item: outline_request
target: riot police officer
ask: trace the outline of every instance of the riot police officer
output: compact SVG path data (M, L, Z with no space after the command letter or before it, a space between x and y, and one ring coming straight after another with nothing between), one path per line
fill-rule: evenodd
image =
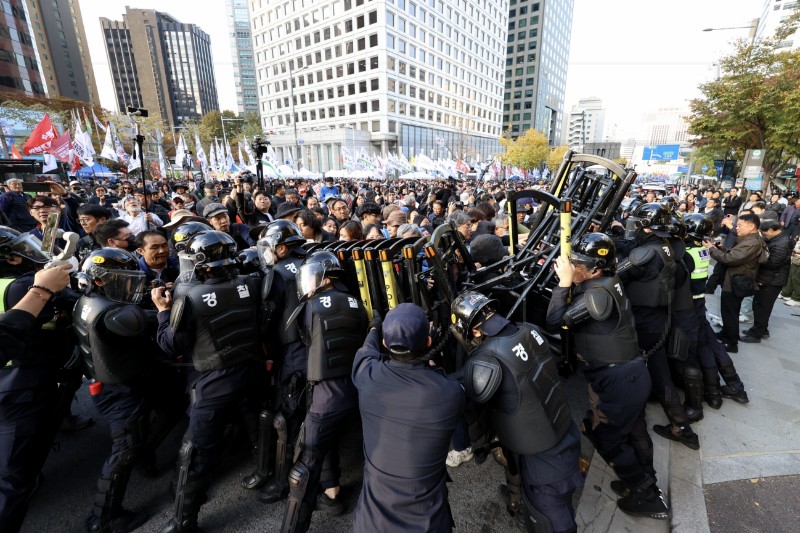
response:
M87 530L91 532L127 530L136 526L141 518L123 509L123 500L133 467L145 455L145 450L153 451L183 414L182 387L171 369L161 366L153 355L159 352L152 337L147 335L148 315L139 305L146 290L146 277L134 255L118 248L103 248L88 255L79 277L79 284L87 293L77 301L73 312L74 326L87 374L94 380L89 389L93 403L108 422L113 443L111 453L102 466L92 511L87 519ZM156 414L151 424L151 412Z
M265 272L261 288L263 321L261 325L266 338L278 340L269 356L280 365L277 413L273 416L269 410L261 413L259 444L258 457L259 469L242 480L242 485L249 489L260 488L257 499L266 503L276 502L286 497L289 489L287 476L291 451L287 444L296 440L305 412L303 408L303 392L306 382L307 348L302 342L297 321L289 321L292 313L299 305L296 283L296 276L307 254L301 246L305 241L300 230L294 223L284 220L276 220L264 228L257 242L257 248L262 266ZM275 448L275 466L273 479L267 483L269 459L264 455L269 454L270 426L275 428L277 435L277 444Z
M639 345L644 352L653 385L653 391L661 403L670 422L668 426L656 425L652 428L659 436L680 442L692 449L699 449L699 439L690 426L687 414L670 375L665 348L670 326L670 309L674 295L676 265L672 248L666 239L670 236L670 216L667 210L656 202L639 205L626 220L626 239L615 244L626 256L618 265L617 274L623 282L633 308Z
M317 487L323 467L323 458L330 464L324 471L334 474L323 480L322 489L333 494L333 498L323 492L318 495L327 508L337 508L338 512L344 510L339 501L337 507L333 505L339 485L338 474L338 456L332 448L337 432L348 414L357 407L357 394L350 376L355 353L362 345L368 322L366 314L358 299L344 285L345 273L335 255L327 251L318 251L309 255L297 273L297 290L302 307L295 311L295 316L299 315L302 339L308 348L307 379L310 386L310 402L301 433L301 456L289 473L290 486L289 501L282 529L284 533L301 533L307 531L317 495Z
M14 532L19 530L25 517L29 500L62 420L67 413L75 391L80 384L80 371L63 371L74 348L69 312L77 296L37 282L37 274L51 258L41 251L41 242L33 235L0 225L0 315L35 295L43 305L36 319L25 320L29 328L10 341L3 336L2 357L0 361L0 530ZM3 316L15 318L11 312Z
M237 415L240 401L248 394L250 388L258 385L261 375L258 317L259 288L253 278L238 276L235 267L237 254L235 241L227 234L216 231L208 231L195 236L184 253L194 257L197 283L190 285L184 295L173 303L170 292L163 288L154 288L150 293L159 313L158 344L168 353L182 357L191 364L189 377L191 402L189 426L179 453L179 467L173 516L161 532L196 531L199 509L205 498L214 468L221 462L224 443L223 435L228 421Z
M567 327L571 332L588 382L590 411L582 429L600 455L614 470L620 480L612 482L612 489L622 497L618 502L619 509L629 514L661 519L669 518L670 510L657 486L653 461L653 445L647 430L645 408L651 389L651 381L644 359L640 356L631 304L622 287L622 282L615 276L616 262L613 239L601 233L590 233L581 237L573 247L569 262L560 259L555 262L560 284L554 288L548 311L547 322L550 327Z
M463 383L467 397L479 404L487 404L492 428L497 434L504 448L518 456L523 488L523 515L529 532L577 532L572 505L572 493L584 482L579 470L580 448L580 433L571 418L569 408L548 343L532 324L513 323L496 313L489 297L468 290L455 298L451 306L454 333L471 349L463 370Z
M713 220L700 213L686 215L683 219L687 229L686 251L693 259L694 268L690 276L690 285L693 301L694 320L698 324L697 355L704 381L704 397L707 404L714 409L720 409L724 396L733 399L739 403L748 403L749 399L733 362L724 345L718 341L714 331L707 319L705 289L709 275L710 255L708 251L703 245L703 240L713 233ZM720 387L719 377L720 373L726 382L726 386Z

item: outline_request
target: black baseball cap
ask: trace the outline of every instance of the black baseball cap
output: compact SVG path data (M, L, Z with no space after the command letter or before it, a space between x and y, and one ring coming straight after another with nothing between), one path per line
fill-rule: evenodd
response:
M411 303L403 303L390 310L383 321L382 329L384 342L389 351L397 355L420 354L426 349L430 330L429 321L421 307Z

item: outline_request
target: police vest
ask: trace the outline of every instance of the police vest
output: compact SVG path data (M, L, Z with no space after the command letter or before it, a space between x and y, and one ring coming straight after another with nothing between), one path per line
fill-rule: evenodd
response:
M691 256L694 263L694 268L690 275L690 281L691 291L694 299L705 298L705 285L709 275L710 259L710 253L698 240L687 246L687 253Z
M502 443L513 452L526 455L539 453L551 448L560 441L573 423L555 362L551 356L547 341L528 324L521 323L515 335L504 337L493 337L486 339L472 354L493 356L501 361L506 371L511 373L518 400L516 407L510 412L504 412L493 407L491 413L492 424Z
M286 328L292 313L299 305L299 300L296 287L296 274L299 270L304 260L304 257L290 256L276 264L273 268L275 274L280 276L283 280L285 289L285 306L280 317L278 331L279 340L285 347L288 343L299 341L300 337L298 322L294 321Z
M618 314L617 324L612 332L603 334L588 331L579 324L573 329L577 353L592 366L600 366L623 363L634 359L639 353L638 343L632 306L622 289L622 282L616 276L612 277L602 277L585 281L586 291L583 296L584 300L590 291L602 291L609 294L613 300L615 308Z
M217 284L203 284L192 286L186 294L186 300L191 303L193 315L196 320L195 330L196 336L192 355L192 359L195 369L202 372L227 368L249 360L257 359L259 354L257 314L258 290L253 278L238 276L237 278Z
M625 290L633 306L650 307L665 307L671 304L674 290L676 265L673 252L669 243L664 239L652 239L641 245L642 248L652 248L661 260L662 265L658 275L649 280L630 280L626 283ZM650 261L657 261L654 256Z
M98 293L82 296L76 303L73 312L73 326L78 339L80 352L90 375L99 382L110 384L121 383L140 376L147 372L150 360L149 345L143 342L146 319L143 312L138 306L113 301ZM126 336L116 335L108 331L104 322L108 312L131 306L128 311L141 314L141 331L139 335Z
M336 290L330 290L312 297L308 302L311 307L312 318L310 334L308 336L307 380L312 382L346 376L350 375L356 351L362 347L368 323L366 313L357 298Z

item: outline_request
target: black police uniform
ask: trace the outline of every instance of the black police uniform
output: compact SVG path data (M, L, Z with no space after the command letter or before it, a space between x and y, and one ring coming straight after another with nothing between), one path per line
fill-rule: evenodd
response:
M305 414L303 407L307 358L307 348L302 341L297 321L290 321L292 313L299 305L295 277L305 259L306 251L298 246L292 246L288 255L276 263L264 276L261 290L262 298L261 307L263 319L261 326L266 338L278 340L270 354L280 367L277 411L273 424L277 433L278 445L276 449L275 478L260 490L258 497L263 502L274 502L284 497L288 489L286 474L290 460L291 448L285 444L295 442ZM266 464L266 458L260 456L268 452L268 447L259 446L259 462Z
M92 513L87 522L89 531L102 531L119 518L127 520L133 518L121 508L133 465L150 455L182 415L185 404L180 378L172 369L161 366L153 354L163 354L147 332L148 316L138 305L111 300L97 291L81 297L76 304L73 313L75 331L78 337L80 350L88 375L96 381L90 386L91 397L95 406L108 422L112 441L112 450L101 469ZM155 414L151 423L151 413Z
M676 265L672 248L668 242L654 233L644 233L644 238L618 266L618 275L625 285L625 292L632 303L639 346L645 352L653 386L653 391L661 403L671 423L682 426L688 425L688 418L671 378L666 356L665 344L667 339L670 309L674 293Z
M70 358L75 344L68 312L74 302L75 296L63 291L46 305L36 319L21 311L10 310L0 314L5 325L9 324L15 329L24 328L20 334L1 337L0 378L0 531L19 531L26 513L28 502L62 421L68 412L74 394L80 384L80 370L62 370ZM29 286L34 283L34 273L30 272L15 279L0 279L0 311L10 309L24 297Z
M302 455L289 474L290 484L289 503L283 525L283 532L303 532L307 530L317 494L317 485L322 478L322 490L339 485L338 451L335 447L335 441L345 419L357 406L357 394L350 375L356 351L361 347L368 324L366 313L358 298L351 295L337 281L333 289L318 293L306 302L301 328L304 342L308 347L307 379L311 387L310 403L303 426L302 437Z
M549 521L554 532L573 532L577 530L572 503L572 496L576 488L584 483L579 471L580 449L580 432L572 420L555 362L550 354L549 345L532 325L525 323L516 324L509 322L495 335L486 337L477 348L472 351L463 371L466 396L479 404L487 404L492 427L504 447L519 456L527 523L530 528L536 523Z
M352 375L358 395L363 428L365 461L363 483L354 518L354 532L362 533L450 532L454 525L447 498L447 474L445 464L451 437L464 404L464 392L459 382L435 370L423 361L407 363L381 358L381 336L377 329L373 329L356 355Z
M591 440L597 451L632 491L650 492L657 498L655 471L653 467L653 445L648 432L645 417L646 402L651 392L651 379L643 359L640 355L631 304L622 287L622 282L615 276L605 276L584 281L575 288L554 287L546 322L551 327L567 326L573 335L578 356L582 363L589 388L590 417L584 420L584 434ZM571 303L567 303L572 289Z
M168 531L193 530L214 468L221 461L224 444L223 434L229 421L238 415L239 403L262 378L263 365L258 361L260 352L258 321L259 288L253 278L239 276L232 279L211 278L197 284L188 284L186 294L174 303L171 311L158 312L159 327L157 340L162 349L175 356L181 356L193 366L188 377L191 400L189 411L190 421L180 452L175 514L164 530Z

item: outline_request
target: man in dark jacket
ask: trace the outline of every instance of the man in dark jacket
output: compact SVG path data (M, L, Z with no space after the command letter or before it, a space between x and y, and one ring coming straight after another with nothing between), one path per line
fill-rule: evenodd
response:
M363 426L365 463L363 486L355 512L354 531L358 533L398 533L411 531L450 532L454 524L448 501L447 476L445 461L456 422L464 404L464 392L459 382L435 370L427 364L424 355L430 343L428 320L421 308L412 304L400 304L387 314L382 329L375 322L361 349L357 352L352 374L353 382L359 392L359 403ZM383 348L390 354L388 358L382 357Z
M740 198L739 194L738 189L732 188L729 195L722 200L721 206L725 215L737 216L742 204L741 196Z
M743 298L754 293L746 294L740 289L746 289L747 279L754 286L758 272L759 264L767 262L768 252L766 246L758 233L760 221L757 215L751 214L740 215L736 225L737 236L735 245L728 251L717 248L711 240L704 240L703 244L709 251L711 258L727 267L722 289L721 300L721 309L723 328L720 337L729 353L738 353L739 330L737 326ZM734 289L734 285L741 286L739 290Z
M719 200L711 198L707 201L704 213L707 217L711 218L714 225L714 233L717 234L720 232L721 226L722 221L724 217L723 211L718 207Z
M760 228L769 252L769 257L766 263L760 267L756 281L759 290L755 294L753 301L754 325L750 329L743 332L742 342L751 343L760 343L761 339L769 336L768 328L770 316L775 302L782 288L787 283L791 264L790 260L793 244L787 232L782 228L777 220L767 220L762 222Z
M6 216L11 227L23 232L28 231L36 227L37 223L36 219L32 216L28 209L28 203L29 197L23 191L22 180L13 178L6 181L9 191L4 194L0 195L0 209Z

